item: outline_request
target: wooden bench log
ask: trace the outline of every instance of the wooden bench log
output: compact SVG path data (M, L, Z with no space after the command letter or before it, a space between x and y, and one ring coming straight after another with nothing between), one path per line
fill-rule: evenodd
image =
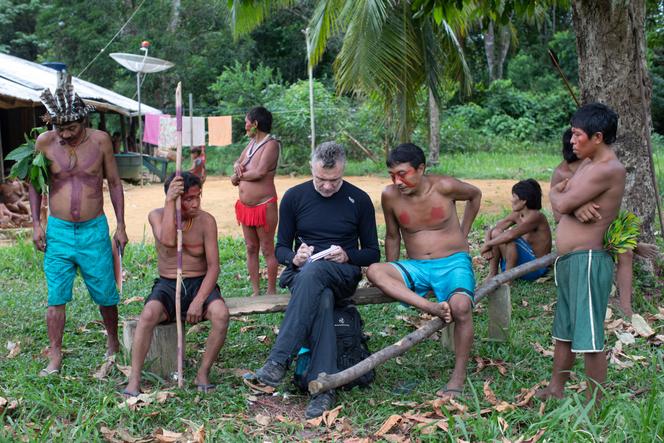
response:
M489 340L494 341L503 342L507 340L509 336L509 331L512 309L510 291L510 285L504 284L500 286L488 296L488 336Z
M169 379L173 373L177 371L177 333L175 323L157 326L154 331L149 352L146 358L145 368L165 379ZM271 295L269 296L245 297L226 297L225 301L231 316L236 317L248 315L285 312L291 295ZM358 289L351 299L357 305L388 303L393 302L392 298L386 296L377 288L372 287ZM132 342L137 323L137 319L128 319L123 322L123 346L128 355L131 355Z

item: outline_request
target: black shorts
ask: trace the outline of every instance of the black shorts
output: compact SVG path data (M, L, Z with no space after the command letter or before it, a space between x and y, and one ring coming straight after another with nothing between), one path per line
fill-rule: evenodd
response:
M151 293L145 301L146 305L150 300L157 300L162 304L168 317L167 322L175 321L176 311L175 301L176 283L176 279L172 279L160 277L154 281ZM185 319L188 308L196 296L205 276L199 276L201 277L183 278L182 282L181 301L181 313L182 319ZM209 304L215 300L220 300L224 301L221 296L219 286L215 284L215 286L204 302L203 307L203 313L205 313Z

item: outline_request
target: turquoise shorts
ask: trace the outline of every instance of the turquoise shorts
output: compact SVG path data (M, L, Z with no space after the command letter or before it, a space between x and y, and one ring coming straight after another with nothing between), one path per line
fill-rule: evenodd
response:
M536 259L534 252L530 244L520 236L513 241L515 242L518 256L517 262L517 266L527 263ZM541 268L519 277L519 279L530 281L534 281L543 276L548 272L548 266ZM505 272L506 262L502 257L500 263L501 271Z
M429 291L433 291L439 302L447 301L453 293L463 293L467 294L474 306L474 297L475 281L470 254L463 252L458 252L446 257L435 259L408 260L389 262L400 272L406 286L411 290L421 296L425 296Z
M113 260L107 218L103 215L84 222L72 222L49 216L46 235L46 248L44 260L44 270L46 277L48 289L48 306L64 305L72 300L72 294L73 282L78 268L94 302L101 306L113 306L118 304L119 297L115 282Z

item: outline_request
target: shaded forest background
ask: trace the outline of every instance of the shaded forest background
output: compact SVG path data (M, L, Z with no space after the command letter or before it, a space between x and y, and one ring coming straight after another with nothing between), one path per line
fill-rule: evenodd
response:
M182 80L185 93L193 93L195 115L233 115L236 149L225 150L231 158L242 144L244 112L258 104L268 107L275 115L274 133L282 139L285 147L280 166L283 172L306 171L310 142L305 29L316 4L311 0L296 1L292 7L273 12L259 28L236 40L232 37L227 0L100 0L95 2L20 0L0 0L0 51L38 62L59 61L66 63L73 75L135 98L135 76L108 57L111 52L137 53L142 40L151 41L150 55L175 62L175 67L165 73L146 75L142 88L143 101L166 112L174 112L174 85ZM450 77L437 92L442 99L439 134L441 155L466 152L558 152L561 136L575 105L547 56L547 48L556 52L561 67L575 91L577 87L576 46L570 7L566 2L552 2L557 5L544 8L531 18L514 18L505 24L469 23L459 40L472 75L471 94L461 92L459 82ZM314 69L316 140L336 139L355 147L349 151L352 160L363 161L368 157L351 138L374 153L378 160L396 140L393 119L375 96L336 94L334 61L341 47L342 36L331 38L322 61ZM662 147L664 130L664 1L647 1L648 64L653 84L652 114L656 150ZM427 149L430 136L428 94L424 88L418 98L418 109L411 139Z

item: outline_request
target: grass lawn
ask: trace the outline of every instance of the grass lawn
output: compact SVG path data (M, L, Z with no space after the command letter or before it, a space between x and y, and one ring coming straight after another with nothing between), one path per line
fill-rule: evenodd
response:
M541 353L550 349L555 288L551 279L541 283L514 283L512 290L513 318L508 343L487 341L487 311L481 304L475 319L475 342L464 395L456 405L440 405L433 394L444 385L453 366L453 353L442 349L438 340L427 340L406 354L378 368L375 383L365 391L357 389L338 394L339 415L327 425L312 426L301 419L307 399L285 384L277 396L259 395L249 389L235 370L260 366L267 356L282 315L274 314L232 320L226 344L212 372L212 381L220 384L216 391L203 396L187 385L182 391L153 375L145 375L146 390L172 392L131 411L116 392L127 380L121 369L130 362L125 354L102 380L92 377L103 361L105 339L100 318L80 280L75 285L74 300L69 304L64 343L65 357L61 376L38 378L37 373L47 364L42 352L48 343L45 324L46 292L41 256L26 242L0 249L0 340L3 350L0 360L0 441L105 441L133 441L169 431L180 433L203 428L209 441L345 441L409 441L509 441L538 436L547 441L660 441L664 440L664 353L660 342L637 337L631 345L622 344L622 354L612 350L605 397L598 407L587 406L579 386L584 382L582 359L577 359L566 398L543 404L534 399L515 407L531 388L549 377L553 359ZM360 307L373 351L389 345L414 329L406 320L418 321L417 312L392 304ZM124 300L147 294L156 275L156 257L153 245L129 244L124 258L128 275L124 290ZM219 281L224 297L243 296L251 292L244 265L243 242L225 237L219 243L222 267ZM661 294L662 287L642 273L637 274L635 307L659 334L664 334L664 312L643 295ZM208 329L205 325L200 331L187 335L186 381L193 379ZM120 304L121 319L138 316L143 303ZM475 256L484 223L495 221L483 218L471 233ZM607 334L607 348L614 349L618 339L614 331ZM390 417L395 426L380 433L379 429ZM623 333L629 330L619 324L615 331ZM13 352L3 348L12 341Z

